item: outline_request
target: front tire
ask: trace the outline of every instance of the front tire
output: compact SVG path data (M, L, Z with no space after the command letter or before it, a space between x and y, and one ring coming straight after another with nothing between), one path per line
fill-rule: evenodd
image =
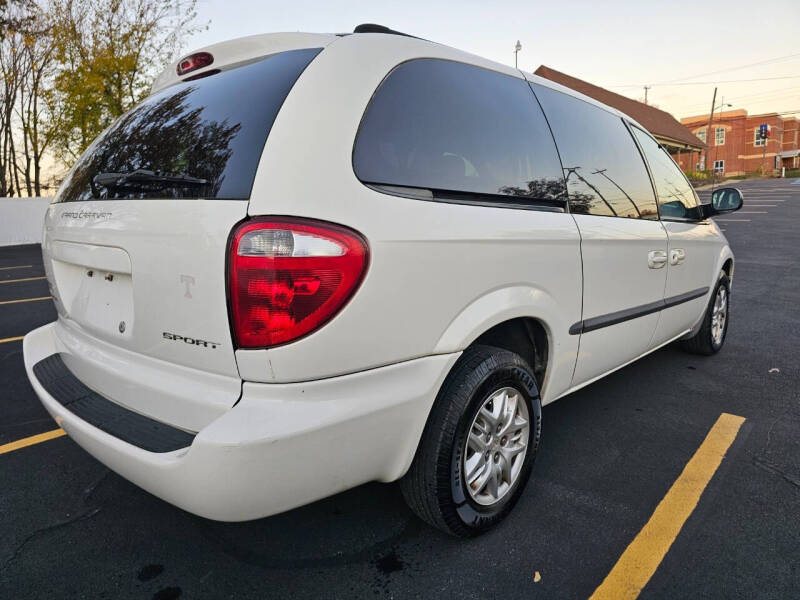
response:
M450 534L466 537L480 534L497 524L509 513L521 495L529 477L538 448L541 431L541 406L538 389L530 366L517 354L490 346L472 346L463 353L444 382L435 402L410 469L401 481L401 489L410 508L426 522Z
M719 277L705 314L701 327L693 337L680 341L680 347L687 352L702 355L712 355L718 352L723 346L727 332L729 322L730 280L723 270Z

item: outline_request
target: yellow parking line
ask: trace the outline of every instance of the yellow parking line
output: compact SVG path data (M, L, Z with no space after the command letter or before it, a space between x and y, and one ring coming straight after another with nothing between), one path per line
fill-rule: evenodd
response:
M66 435L66 433L63 429L59 428L50 431L25 438L2 445L0 445L0 454L8 453L22 448L40 443Z
M609 574L591 596L590 600L611 599L633 599L637 597L656 570L698 502L704 490L719 466L726 452L735 439L745 418L723 412L681 474L658 505L648 521L621 556Z
M22 299L16 300L0 301L0 305L14 304L19 303L38 301L47 300L52 299L52 296L47 296L43 297L39 297Z
M18 337L13 337L2 339L0 339L0 344L13 342L22 340L25 336L16 336Z
M16 266L12 266L0 267L0 271L16 269L32 268L34 266L32 265L20 265Z
M40 280L46 279L46 276L38 276L36 277L32 277L16 279L8 280L0 280L0 284L16 283L21 282Z

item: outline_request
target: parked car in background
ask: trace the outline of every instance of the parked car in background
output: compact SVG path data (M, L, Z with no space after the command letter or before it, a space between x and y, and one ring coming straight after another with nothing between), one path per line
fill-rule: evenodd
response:
M728 325L733 253L710 215L742 206L738 190L719 190L717 205L702 205L679 168L644 128L623 114L546 80L454 49L373 26L345 35L289 33L248 37L207 47L171 65L153 86L152 94L99 137L76 163L47 214L42 253L59 320L26 335L23 351L29 379L47 410L77 443L118 473L167 501L200 516L227 521L256 520L370 481L398 481L410 506L424 521L456 535L476 535L502 520L520 497L538 451L543 406L675 340L694 353L713 354L723 346Z

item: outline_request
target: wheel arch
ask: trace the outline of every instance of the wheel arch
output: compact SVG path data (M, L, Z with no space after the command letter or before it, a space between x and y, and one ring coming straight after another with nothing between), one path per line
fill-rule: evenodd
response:
M444 330L435 347L435 354L462 351L474 344L484 344L500 347L517 353L529 363L535 373L543 403L555 398L569 387L577 351L578 336L570 336L568 332L570 323L580 319L580 296L571 311L558 303L546 291L526 286L513 286L495 290L475 300L459 312Z
M721 270L725 272L728 277L731 283L733 279L734 269L734 265L733 256L729 256L725 261L722 266Z
M734 272L734 257L733 253L728 245L724 245L720 250L719 254L716 261L716 269L712 275L713 280L715 284L720 271L724 271L732 283Z
M505 349L521 356L531 368L535 376L537 387L541 390L546 374L548 362L549 342L547 330L541 321L532 317L517 317L500 323L492 327L480 335L468 346L483 345Z

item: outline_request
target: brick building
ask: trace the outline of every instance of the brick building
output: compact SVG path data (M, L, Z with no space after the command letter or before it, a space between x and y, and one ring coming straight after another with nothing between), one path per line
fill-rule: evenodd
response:
M719 174L740 175L759 171L763 166L767 173L782 167L789 169L800 167L800 136L798 132L798 117L784 117L776 113L749 115L746 110L738 109L715 114L711 128L711 135L707 134L709 115L700 115L681 119L681 123L700 139L709 142L707 159L698 151L673 157L685 171L712 169ZM765 123L771 126L771 137L765 141L758 139L759 126Z

